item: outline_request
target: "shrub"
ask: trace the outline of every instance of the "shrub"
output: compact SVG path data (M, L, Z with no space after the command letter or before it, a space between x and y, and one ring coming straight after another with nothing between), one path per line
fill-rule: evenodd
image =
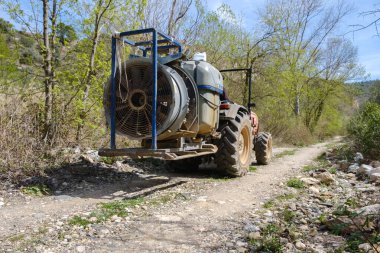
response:
M304 188L304 182L299 179L295 178L291 178L293 179L289 179L287 182L287 186L290 187L298 189Z
M350 122L348 127L348 131L350 135L353 139L357 148L358 148L365 154L371 157L379 157L380 155L380 105L373 103L366 103L356 116L354 116Z

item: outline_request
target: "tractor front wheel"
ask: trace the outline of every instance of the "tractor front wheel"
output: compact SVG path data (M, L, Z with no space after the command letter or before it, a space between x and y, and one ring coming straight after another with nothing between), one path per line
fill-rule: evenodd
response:
M272 137L270 133L264 132L259 132L257 137L255 141L255 145L254 146L256 159L257 163L263 165L267 165L271 161L272 155Z
M215 142L219 149L215 155L215 162L219 170L220 170L233 177L243 176L247 173L251 163L252 141L252 130L249 115L243 112L239 112L234 121L233 120L222 122L219 128L221 134L221 138Z

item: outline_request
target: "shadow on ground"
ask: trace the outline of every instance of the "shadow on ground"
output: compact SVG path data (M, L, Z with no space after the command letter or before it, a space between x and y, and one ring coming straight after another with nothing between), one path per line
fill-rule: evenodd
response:
M149 159L135 160L129 159L118 163L119 166L110 165L103 163L92 163L84 161L80 161L64 165L58 168L47 170L45 174L41 176L30 177L20 182L18 187L24 187L40 185L46 185L50 190L52 195L85 198L107 199L122 198L120 197L129 198L144 195L145 196L155 192L155 191L170 188L186 182L192 178L211 178L218 179L226 177L212 169L206 168L187 171L176 172L167 170L163 161L155 159Z

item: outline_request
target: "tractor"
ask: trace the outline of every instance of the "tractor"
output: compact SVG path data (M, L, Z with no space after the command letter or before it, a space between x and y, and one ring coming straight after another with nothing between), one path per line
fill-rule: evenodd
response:
M256 105L251 102L251 85L252 68L218 70L207 61L206 53L196 53L192 59L188 60L183 53L181 43L169 36L153 28L135 30L113 34L112 39L111 77L104 87L104 105L106 120L110 130L110 148L103 148L98 151L100 156L127 156L133 158L153 157L166 160L167 166L173 169L196 169L201 163L213 161L217 169L230 176L236 177L245 175L248 171L253 159L254 153L258 164L269 164L272 154L272 136L268 133L259 131L258 116L250 109ZM242 71L246 72L249 91L248 98L248 103L246 107L233 102L228 98L226 90L223 85L223 72ZM141 148L117 148L116 143L116 135L121 135L141 143ZM125 50L125 46L129 46L135 50L125 60L120 57Z

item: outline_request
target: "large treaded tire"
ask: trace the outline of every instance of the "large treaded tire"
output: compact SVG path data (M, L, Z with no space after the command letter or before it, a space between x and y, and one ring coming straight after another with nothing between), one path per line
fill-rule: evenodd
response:
M256 160L258 164L265 165L269 164L272 158L272 137L270 133L264 132L259 132L254 145Z
M235 119L235 120L226 121L222 122L218 129L221 134L221 138L215 143L219 149L215 155L215 162L219 170L230 176L237 177L243 176L247 174L249 167L251 163L252 145L253 144L251 122L248 114L239 111Z
M177 172L186 172L195 171L199 169L199 165L203 162L202 161L201 157L192 157L194 158L190 158L178 160L167 160L166 163L166 168L169 170Z

